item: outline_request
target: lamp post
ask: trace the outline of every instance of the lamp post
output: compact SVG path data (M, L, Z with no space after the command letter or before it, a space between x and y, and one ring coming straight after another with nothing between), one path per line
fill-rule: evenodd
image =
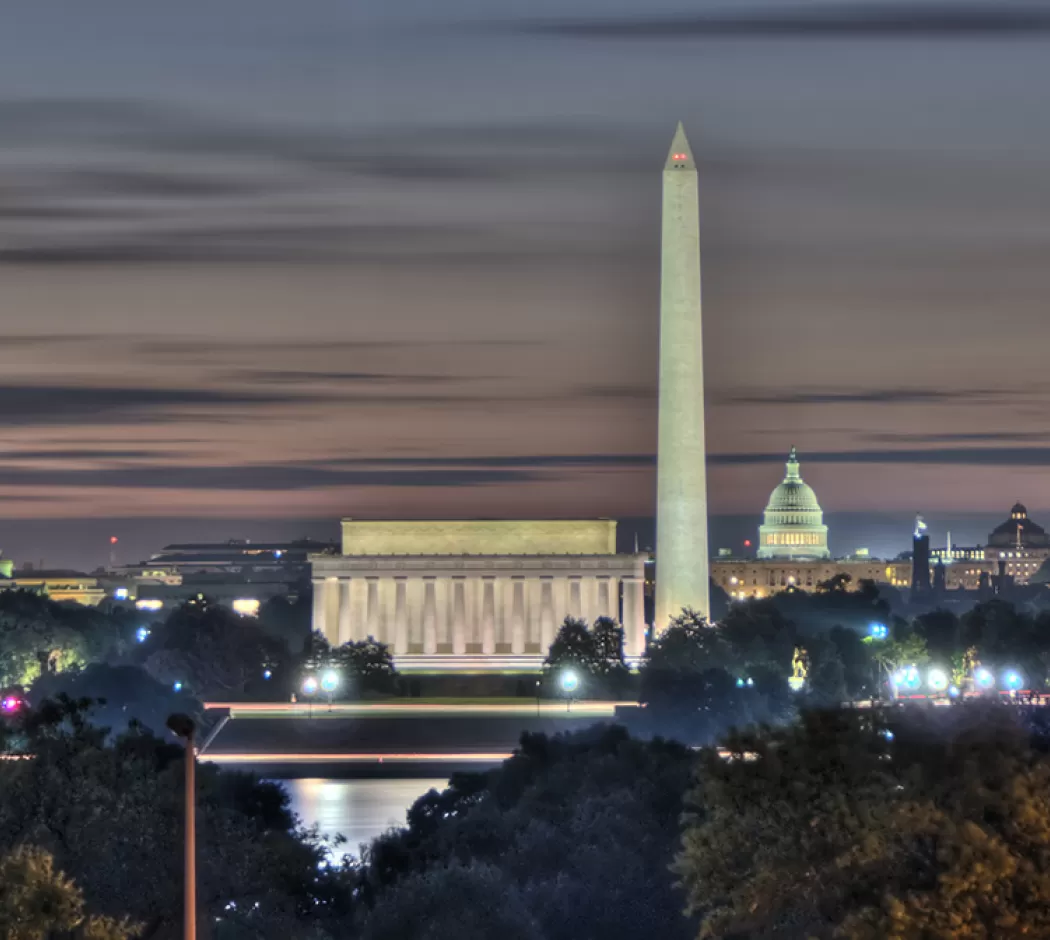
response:
M196 884L195 861L195 779L196 761L195 738L195 724L189 716L179 713L168 717L167 726L174 734L185 742L185 827L184 852L184 940L196 940Z
M314 676L308 676L303 682L301 688L302 693L308 700L308 717L312 719L312 706L313 698L317 693L319 686L318 679Z
M329 713L332 709L333 694L339 685L339 674L333 669L327 669L323 674L320 681L321 688L327 693L328 699Z
M575 671L568 669L561 674L560 681L561 689L567 696L567 712L571 711L571 704L573 695L579 687L579 677Z

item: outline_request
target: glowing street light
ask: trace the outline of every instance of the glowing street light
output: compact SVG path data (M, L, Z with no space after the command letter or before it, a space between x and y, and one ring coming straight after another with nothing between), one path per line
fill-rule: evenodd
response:
M936 667L929 670L927 674L927 684L929 689L934 692L943 692L949 689L949 677L945 670Z
M1014 692L1019 690L1023 687L1024 679L1018 670L1010 669L1004 672L1002 678L1003 687L1008 690Z
M869 627L869 635L872 639L879 640L887 639L888 634L888 629L886 625L881 623L872 623Z
M571 711L571 703L574 696L580 686L580 679L578 674L572 669L566 669L559 675L559 685L562 691L567 697L567 711Z
M316 677L311 675L306 677L303 681L301 687L302 693L306 696L311 697L317 694L319 687L319 683Z
M151 630L145 626L139 626L136 631L136 639L138 643L143 643L147 640L151 633Z
M184 684L180 679L174 682L172 687L174 692L179 693L183 690Z
M339 674L334 670L329 669L323 673L320 682L321 689L330 694L336 690L339 684Z
M975 684L979 689L988 690L994 687L995 682L995 678L991 671L984 667L980 667L975 670L973 675Z

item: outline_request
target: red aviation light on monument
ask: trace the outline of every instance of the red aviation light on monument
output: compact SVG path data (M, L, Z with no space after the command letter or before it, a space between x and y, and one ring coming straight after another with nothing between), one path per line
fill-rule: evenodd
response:
M115 546L118 542L118 537L114 536L111 536L109 540L110 544Z

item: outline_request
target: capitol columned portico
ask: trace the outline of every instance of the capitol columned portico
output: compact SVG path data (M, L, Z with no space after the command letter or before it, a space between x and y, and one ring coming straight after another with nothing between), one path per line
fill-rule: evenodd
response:
M590 622L605 616L624 624L626 657L633 660L644 652L645 632L643 589L645 554L615 554L615 524L612 520L371 522L343 520L342 554L312 556L314 596L313 624L334 646L370 636L388 645L400 670L451 671L499 671L534 670L542 662L561 622L569 615Z

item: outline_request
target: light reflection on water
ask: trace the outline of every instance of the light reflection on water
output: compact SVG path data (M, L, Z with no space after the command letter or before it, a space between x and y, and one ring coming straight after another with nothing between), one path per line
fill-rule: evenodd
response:
M275 781L286 789L290 796L292 809L307 827L317 824L322 834L332 837L342 835L348 841L334 853L359 855L359 847L392 827L404 825L407 809L421 796L432 788L440 791L447 786L447 779L346 780L318 778Z

